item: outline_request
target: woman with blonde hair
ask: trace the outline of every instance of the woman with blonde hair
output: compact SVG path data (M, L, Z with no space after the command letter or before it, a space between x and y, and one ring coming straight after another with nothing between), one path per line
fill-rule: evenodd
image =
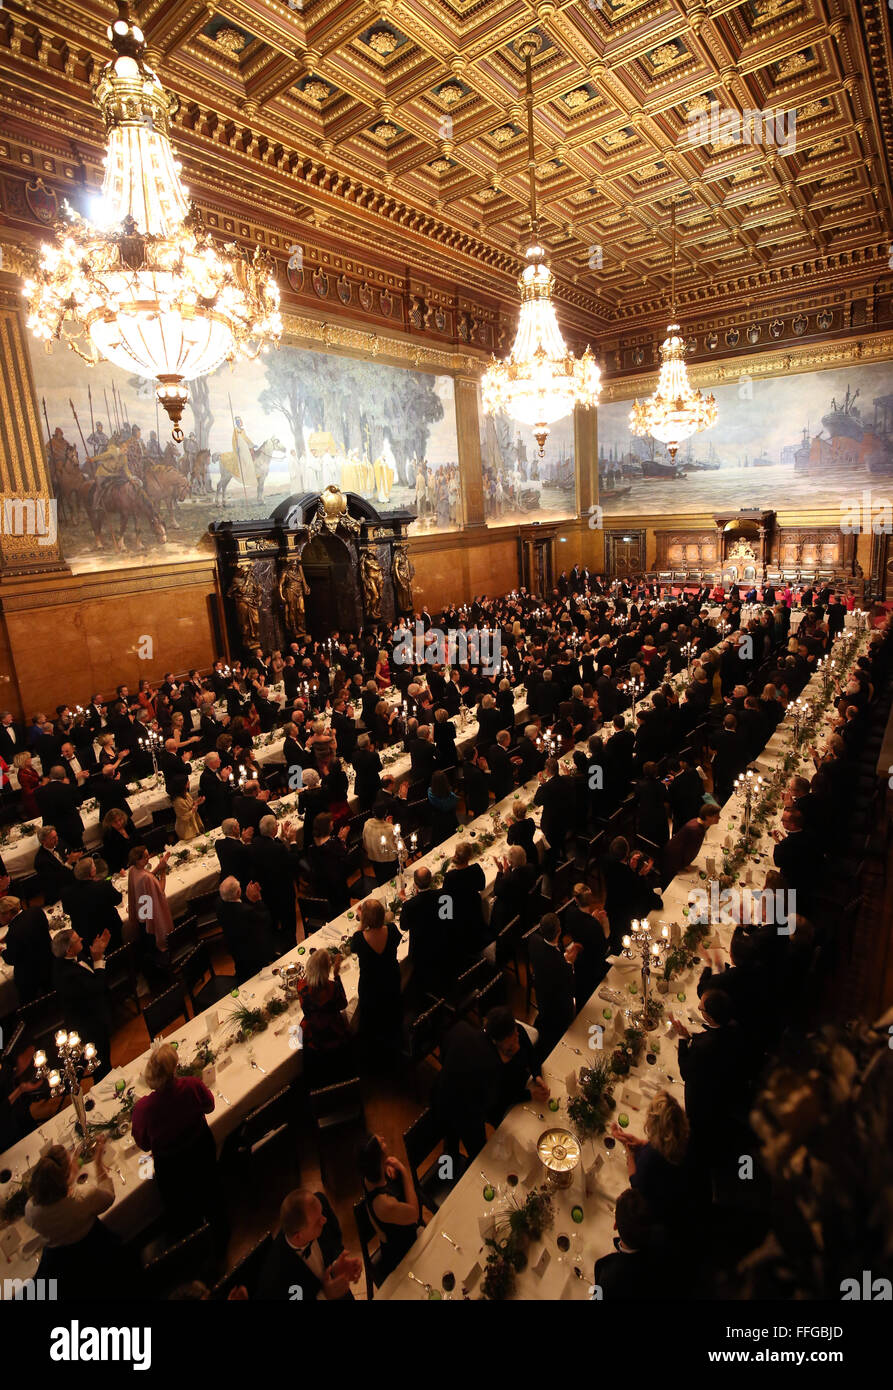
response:
M324 720L316 718L311 725L311 731L305 742L306 750L316 758L317 767L321 775L325 776L336 753L336 737L332 729L327 729Z
M645 1138L640 1138L622 1129L615 1121L612 1125L612 1135L626 1147L630 1186L640 1191L647 1200L656 1222L669 1226L680 1226L689 1217L693 1193L689 1122L683 1108L665 1089L654 1095L645 1118Z
M388 654L387 650L383 649L379 651L375 669L375 680L378 687L382 691L388 689L391 684L391 677Z
M42 778L33 764L31 752L26 750L15 754L12 767L16 770L21 796L22 809L26 819L40 817L41 813L35 795L36 788L41 784Z
M401 938L399 930L393 921L387 921L384 905L378 898L368 897L361 902L359 910L360 928L351 938L351 946L359 964L358 1003L359 1035L364 1054L373 1063L385 1061L396 1053L399 1045L402 1019L400 970L397 953Z
M168 1043L163 1043L150 1054L143 1077L151 1092L137 1101L132 1113L132 1137L139 1148L152 1154L155 1180L167 1213L175 1227L192 1228L201 1214L214 1219L219 1212L219 1202L215 1142L205 1117L215 1109L215 1096L198 1076L178 1076L179 1059L177 1051Z
M340 951L333 955L326 947L311 951L302 978L298 984L298 996L302 1011L301 1029L305 1072L310 1088L331 1084L353 1073L348 1069L353 1045L345 1012L348 1002L340 976L344 958Z
M98 764L100 772L107 765L111 765L117 770L121 763L128 755L126 749L116 753L114 735L109 732L99 734L97 741L99 747Z
M115 1202L114 1180L103 1161L107 1138L101 1134L93 1147L92 1165L81 1168L77 1150L68 1151L60 1144L51 1145L36 1164L30 1176L24 1220L46 1242L36 1274L40 1279L53 1278L62 1281L62 1289L76 1280L79 1295L91 1299L123 1298L134 1291L129 1288L130 1269L117 1238L98 1218Z

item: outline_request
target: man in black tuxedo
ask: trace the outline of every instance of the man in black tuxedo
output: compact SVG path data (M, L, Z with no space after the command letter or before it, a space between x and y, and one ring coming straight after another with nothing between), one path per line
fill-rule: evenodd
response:
M289 821L282 822L282 836L276 816L268 814L262 818L251 845L251 854L254 871L253 876L259 884L263 898L278 930L287 938L290 947L296 939L296 917L295 890L299 856L294 844L298 828Z
M261 1300L310 1302L322 1298L329 1300L352 1301L350 1285L358 1281L362 1272L362 1261L345 1251L341 1230L336 1216L324 1193L303 1188L292 1191L284 1200L280 1210L280 1228L261 1272L256 1296Z
M781 831L774 831L773 836L777 841L773 856L773 861L784 877L789 887L796 890L799 897L803 897L815 883L823 855L820 845L814 834L805 829L803 812L795 807L789 807L783 811L782 822L786 835L782 835Z
M0 755L10 768L12 766L14 757L19 753L26 750L25 729L15 721L11 712L3 711L0 715Z
M644 873L648 862L639 850L631 855L628 840L617 836L611 843L608 853L600 860L600 870L606 890L605 908L610 921L612 949L618 949L622 936L629 933L631 920L647 917L651 911L662 908L662 899L651 887Z
M486 1140L486 1122L498 1126L508 1109L518 1103L534 1098L541 1102L548 1099L549 1090L540 1073L533 1045L526 1031L516 1022L509 1009L500 1006L489 1011L482 1031L463 1020L454 1025L442 1042L442 1063L434 1104L444 1135L445 1151L458 1160L460 1139L470 1159L478 1153Z
M237 981L241 984L260 972L277 955L273 937L273 920L262 899L261 887L256 881L250 881L244 887L235 876L227 876L221 880L217 905L217 914L226 945L234 961Z
M614 1241L615 1252L602 1257L595 1263L594 1282L604 1302L650 1299L654 1287L656 1270L653 1248L654 1235L647 1200L637 1189L628 1188L619 1195L615 1209L615 1227L618 1233Z
M89 790L97 798L100 822L109 810L116 809L123 810L129 819L131 818L131 809L127 799L126 788L116 767L111 764L106 764L98 775L91 779Z
M45 775L57 761L59 748L59 741L52 731L52 727L42 714L29 732L28 738L33 757L38 758Z
M199 779L199 794L204 798L202 806L201 818L206 830L217 828L230 813L233 796L231 781L232 767L223 766L219 753L213 752L207 754L204 761L204 767Z
M37 832L39 847L34 858L33 868L39 879L46 905L53 905L60 899L63 889L73 881L73 866L82 857L83 851L75 850L63 850L60 844L58 833L53 825L44 825Z
M64 769L56 764L50 771L48 784L36 788L35 795L44 824L55 826L62 842L69 849L83 849L83 823L78 810L79 795L68 783Z
M75 929L63 929L51 940L54 959L54 986L63 1009L66 1029L77 1031L84 1042L94 1042L100 1063L93 1075L95 1080L101 1080L111 1068L110 1010L104 974L104 953L109 940L107 932L97 936L88 950L92 963L82 959L83 943Z
M485 813L489 806L489 798L491 780L487 771L487 764L476 744L472 746L461 765L465 804L469 817L475 818Z
M411 761L410 774L413 782L423 782L428 787L436 767L436 750L431 738L429 726L424 725L419 727L416 737L410 741L408 749Z
M85 856L74 867L72 882L62 889L62 905L71 920L72 926L81 938L85 946L89 948L96 937L106 933L112 950L122 945L122 922L117 909L122 901L122 895L114 886L111 879L98 877L95 860Z
M612 810L618 805L628 790L632 775L635 746L635 736L632 730L626 727L626 721L623 715L618 715L613 721L613 732L606 742L605 751L605 788L609 793L609 803Z
M490 925L495 934L516 917L520 917L522 923L525 927L530 923L531 895L539 872L536 863L528 863L525 850L519 843L508 847L507 857L500 862L493 892L494 899Z
M548 913L543 916L538 929L528 937L529 958L536 990L537 1012L535 1023L539 1036L537 1055L541 1064L571 1025L575 1016L574 963L583 948L576 942L563 951L561 945L561 922L556 913Z
M501 730L496 737L496 742L487 750L486 761L490 776L490 786L497 802L511 794L514 786L514 769L509 750L511 742L511 736L508 730Z
M685 1110L690 1123L692 1144L699 1157L708 1164L717 1164L740 1152L738 1144L745 1129L749 1103L747 1038L733 1018L733 1006L729 995L721 989L709 989L700 997L699 1008L706 1030L692 1036L687 1027L670 1015L674 1030L679 1037L678 1054L680 1074L685 1083Z
M185 776L188 780L190 773L190 769L188 760L190 756L189 750L184 750L183 754L179 754L177 742L173 739L165 740L164 748L158 757L159 770L164 777L166 790L169 796L171 787L177 783L178 778Z
M533 804L543 807L540 828L549 846L543 864L552 872L563 857L565 838L571 826L574 803L572 785L560 775L559 764L555 758L548 758L542 776Z
M374 747L368 734L364 733L357 737L356 746L352 761L356 773L355 790L360 810L370 810L380 790L382 765L380 756ZM434 750L432 745L431 751L433 756Z
M61 745L59 754L58 765L64 770L66 781L78 794L78 801L83 800L89 794L86 786L91 774L89 768L84 766L72 742L66 741Z
M351 761L356 748L357 738L357 730L355 717L350 713L347 700L343 697L337 697L334 702L331 720L332 729L335 735L339 757Z
M519 784L524 784L535 776L544 766L546 755L537 745L538 730L536 725L528 723L518 744L517 752L513 760L518 767L518 778Z
M23 892L22 898L4 896L0 901L0 927L7 927L7 934L2 949L7 963L13 967L14 984L20 1005L24 1005L52 990L53 960L48 920L42 906L29 904Z
M238 821L242 829L250 828L257 832L261 820L268 812L267 803L270 793L266 790L261 790L259 782L253 779L245 782L241 792L234 795L232 805L232 814Z
M543 673L543 679L538 684L533 694L531 707L533 712L539 714L546 725L551 725L555 720L558 704L562 697L560 685L553 678L552 669L546 669Z
M243 831L235 818L225 818L222 824L223 833L215 842L215 851L219 861L222 878L232 876L236 878L244 889L251 880L253 871L253 864L250 845L253 838L253 830L247 829Z
M449 922L442 919L439 910L439 894L432 886L431 870L421 865L412 875L416 893L404 903L400 916L400 929L408 934L408 957L412 967L411 991L417 1006L423 1009L430 1000L425 997L442 998L456 982L460 964Z

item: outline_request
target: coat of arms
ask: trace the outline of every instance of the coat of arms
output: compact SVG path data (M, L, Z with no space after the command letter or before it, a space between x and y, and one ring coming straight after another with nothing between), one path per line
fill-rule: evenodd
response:
M313 289L320 298L327 298L329 291L329 280L327 274L319 268L313 271L312 280Z
M286 271L288 283L293 291L298 292L303 291L304 285L304 272L303 268L300 269L294 268L289 264Z
M336 285L338 297L342 304L347 305L351 302L352 290L351 282L343 273L339 278Z
M360 286L359 293L359 297L362 308L367 312L372 311L374 300L374 295L370 286L365 282Z
M41 177L37 177L25 186L25 195L28 207L34 216L44 225L48 225L54 221L58 213L58 199L55 191L47 187Z
M379 298L382 313L387 317L391 317L393 304L393 297L387 289L380 292Z

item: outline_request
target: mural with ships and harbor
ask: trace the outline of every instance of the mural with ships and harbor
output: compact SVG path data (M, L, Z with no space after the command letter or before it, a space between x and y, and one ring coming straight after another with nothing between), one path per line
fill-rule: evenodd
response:
M600 503L608 516L737 508L842 507L868 487L879 501L893 498L893 363L879 363L764 380L742 378L740 382L714 388L719 417L715 426L682 444L673 462L661 443L629 433L630 401L608 403L598 409Z

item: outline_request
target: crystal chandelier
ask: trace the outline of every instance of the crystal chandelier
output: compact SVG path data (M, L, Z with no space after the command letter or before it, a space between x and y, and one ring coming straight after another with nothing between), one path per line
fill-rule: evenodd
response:
M555 279L547 264L545 250L539 243L539 224L536 199L531 58L539 45L536 35L528 35L517 44L518 53L525 59L531 242L526 254L526 265L518 282L521 298L519 324L512 350L504 362L492 357L481 383L483 408L488 415L503 411L514 420L531 428L542 456L550 424L570 414L577 404L587 407L598 404L601 383L600 370L588 347L581 358L576 360L563 341L551 296Z
M92 221L65 207L54 244L42 245L37 275L23 287L30 311L27 325L40 340L64 339L90 365L104 358L131 373L157 381L157 398L172 421L174 439L183 440L180 422L188 396L187 383L240 356L253 357L282 334L278 291L270 258L257 247L250 261L236 244L218 245L204 229L180 179L169 136L170 121L179 103L167 95L144 58L145 42L141 30L131 22L127 0L118 0L118 19L107 30L115 55L101 72L93 92L109 132L102 195Z
M674 459L680 444L692 435L714 426L717 418L717 408L713 394L703 397L701 391L693 389L687 375L684 346L679 325L676 321L675 273L676 269L676 211L674 202L672 209L671 321L667 329L668 335L661 347L661 364L657 386L653 395L644 402L635 401L629 417L631 431L638 436L650 436L666 445L670 458Z

